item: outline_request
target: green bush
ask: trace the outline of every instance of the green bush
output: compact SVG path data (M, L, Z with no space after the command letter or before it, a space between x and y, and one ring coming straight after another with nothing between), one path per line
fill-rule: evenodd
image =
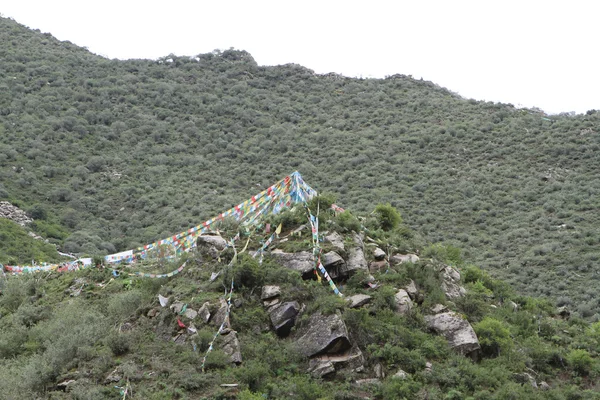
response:
M589 374L595 362L587 351L583 349L575 349L567 354L566 358L569 365L576 374L585 376Z
M115 332L106 338L106 343L112 352L116 356L120 356L126 354L130 350L131 342L130 337L126 334Z
M401 215L399 211L388 203L389 204L378 204L375 208L374 213L376 217L379 227L385 231L390 231L395 229L402 221Z
M490 317L486 317L474 326L474 329L478 337L483 353L489 356L499 356L501 352L508 352L512 350L513 346L513 341L510 335L510 332L505 323Z
M345 231L350 232L352 231L357 232L361 232L361 223L351 212L346 210L338 215L335 219L335 222Z

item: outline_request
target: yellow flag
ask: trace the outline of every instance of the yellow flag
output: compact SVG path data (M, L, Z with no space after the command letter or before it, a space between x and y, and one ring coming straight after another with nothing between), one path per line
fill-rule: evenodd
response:
M275 232L278 236L281 232L282 228L282 223L280 223L278 227L277 227Z

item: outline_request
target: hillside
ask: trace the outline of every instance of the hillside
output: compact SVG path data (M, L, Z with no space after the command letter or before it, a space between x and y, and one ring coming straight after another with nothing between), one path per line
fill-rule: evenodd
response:
M320 204L319 233L323 264L344 295L340 298L324 280L320 284L313 273L311 229L307 228L307 215L302 207L273 216L249 230L226 219L218 227L219 234L199 237L197 249L172 262L145 262L60 273L48 272L0 278L0 397L4 399L320 399L324 400L399 399L599 399L597 379L600 373L600 323L590 324L543 300L517 295L509 286L476 267L463 264L454 248L433 245L422 247L418 235L400 222L391 206L379 206L374 214L359 220L348 211L335 215L328 206L332 199L320 197L308 205L312 211ZM251 257L269 235L265 223L283 228L262 257ZM160 274L180 268L179 274L160 278L135 273ZM225 238L242 238L227 248Z
M0 196L28 210L38 210L37 232L68 252L101 255L142 245L188 228L245 198L296 169L319 191L339 193L339 204L366 213L376 204L389 202L403 213L407 225L422 233L427 241L463 248L463 258L512 283L520 292L546 296L577 310L583 317L598 318L600 310L596 294L600 286L597 270L599 254L600 114L546 116L536 110L519 110L510 105L464 99L432 83L397 74L386 79L352 79L332 74L320 76L297 64L262 68L244 51L230 50L189 57L167 56L159 60L108 60L2 17L0 24ZM29 262L26 255L17 262Z

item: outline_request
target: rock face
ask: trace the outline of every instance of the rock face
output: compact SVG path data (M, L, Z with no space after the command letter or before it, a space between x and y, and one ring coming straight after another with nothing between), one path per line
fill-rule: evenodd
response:
M237 332L233 330L229 329L224 329L221 333L223 342L222 347L224 353L230 356L230 360L232 363L239 364L242 362L242 359L239 341L237 337Z
M220 299L220 306L216 313L214 315L210 322L214 325L218 327L225 321L225 323L224 327L229 328L230 328L229 318L227 318L227 303L224 299Z
M287 336L294 325L298 314L300 309L300 304L296 301L292 302L287 302L273 308L270 312L270 318L274 328L276 332L279 336Z
M413 304L407 291L401 288L395 295L395 301L397 308L397 312L401 314L405 314L409 312L412 308Z
M333 354L343 352L351 347L346 326L338 314L324 315L318 313L311 316L307 325L299 332L296 340L296 344L300 353L307 357L328 353Z
M451 311L431 316L425 316L425 320L429 327L437 333L443 335L448 341L452 348L461 354L469 356L473 358L477 358L479 353L480 347L477 335L467 320L457 313Z
M210 303L206 302L201 306L201 307L198 312L198 315L200 319L203 323L208 323L209 319L210 319L211 315L209 308Z
M277 261L285 267L298 271L303 274L308 273L313 270L314 262L312 253L305 251L300 252L296 253L285 253L281 251L275 250L271 254Z
M26 215L25 211L24 211L8 202L2 201L0 204L0 218L4 218L9 219L18 224L24 226L34 221Z
M443 266L440 272L442 278L442 282L441 287L444 292L449 299L454 299L462 297L467 293L464 287L460 286L460 273L455 269L449 266Z
M368 265L364 253L364 245L361 236L355 233L353 237L354 247L348 251L348 258L346 264L346 274L350 275L351 274L358 270L363 270L368 271Z
M393 256L392 256L390 260L390 264L394 265L404 263L415 263L419 261L419 257L417 255L413 254L407 254L403 255L401 254L397 254Z
M418 290L415 284L415 282L411 279L410 281L404 288L412 300L415 300L418 294Z
M369 269L371 273L376 272L383 271L387 270L388 266L389 266L387 261L383 260L381 261L374 261L369 264Z

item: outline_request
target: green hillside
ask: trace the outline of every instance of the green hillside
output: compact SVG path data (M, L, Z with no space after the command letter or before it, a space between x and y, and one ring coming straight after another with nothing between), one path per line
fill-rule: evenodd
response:
M128 249L186 229L243 200L296 169L314 189L339 193L339 205L369 213L377 203L390 203L401 211L408 226L422 233L428 242L461 247L464 259L513 284L522 293L547 296L589 318L598 318L599 259L600 157L600 113L592 110L584 115L545 116L537 110L519 110L511 105L468 100L432 83L401 75L380 79L354 79L331 74L322 76L296 64L262 68L244 51L230 50L191 57L167 56L159 60L110 60L0 17L0 196L30 209L42 209L70 234L52 238L64 251L100 255Z

